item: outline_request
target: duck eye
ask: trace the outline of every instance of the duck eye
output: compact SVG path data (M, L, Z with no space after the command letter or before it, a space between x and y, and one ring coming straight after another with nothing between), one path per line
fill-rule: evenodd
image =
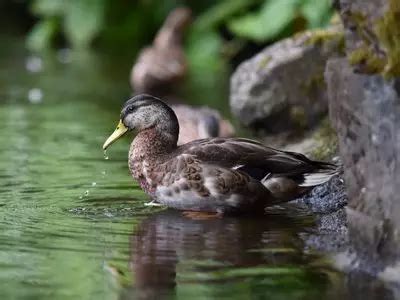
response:
M128 108L128 113L132 113L135 109L135 107L132 107L132 106Z

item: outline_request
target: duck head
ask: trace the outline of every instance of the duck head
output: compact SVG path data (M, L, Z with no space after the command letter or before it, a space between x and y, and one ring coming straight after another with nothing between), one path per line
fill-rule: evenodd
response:
M179 134L179 126L177 118L172 109L165 103L162 100L150 95L142 94L134 97L125 102L121 111L119 122L115 130L106 141L103 146L104 151L114 142L129 131L135 130L138 133L148 130L152 130L165 140L166 139L171 143L176 145Z

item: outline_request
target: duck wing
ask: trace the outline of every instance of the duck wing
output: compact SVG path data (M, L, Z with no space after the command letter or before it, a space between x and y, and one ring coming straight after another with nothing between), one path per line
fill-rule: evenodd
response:
M185 153L193 155L198 159L204 162L244 172L254 178L263 182L273 177L285 177L296 181L299 186L314 186L327 181L337 173L337 166L330 163L310 160L305 156L299 153L279 150L249 139L241 138L214 138L194 141L178 148L181 153Z

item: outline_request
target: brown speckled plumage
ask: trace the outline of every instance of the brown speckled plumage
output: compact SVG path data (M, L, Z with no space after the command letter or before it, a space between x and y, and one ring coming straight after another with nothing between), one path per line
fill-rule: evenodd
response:
M121 114L121 120L128 129L136 129L138 133L131 145L129 156L129 167L133 177L139 182L144 191L150 195L157 202L177 209L226 213L233 213L251 211L262 212L264 207L288 200L312 187L328 180L337 172L335 166L328 163L311 161L301 154L273 149L251 140L240 138L218 138L197 140L177 147L179 127L175 114L167 105L160 100L148 95L139 95L126 102Z

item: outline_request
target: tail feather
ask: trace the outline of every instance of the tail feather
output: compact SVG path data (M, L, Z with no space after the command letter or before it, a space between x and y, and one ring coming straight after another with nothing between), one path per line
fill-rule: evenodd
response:
M329 168L325 168L319 169L314 172L310 173L304 173L302 182L298 184L301 187L311 187L319 185L324 183L328 181L334 176L338 174L339 172L336 166L330 164Z

